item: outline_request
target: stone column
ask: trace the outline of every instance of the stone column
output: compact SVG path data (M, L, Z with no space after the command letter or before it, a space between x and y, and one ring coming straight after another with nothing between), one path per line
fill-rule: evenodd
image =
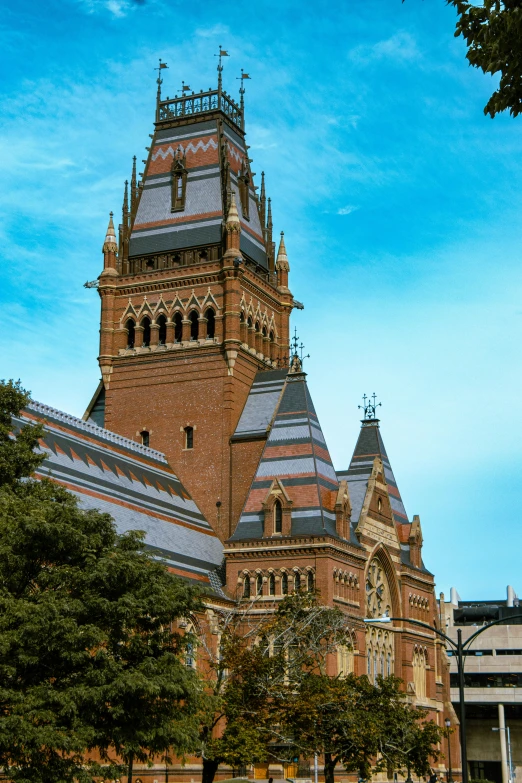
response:
M501 752L502 783L509 783L510 775L508 764L507 744L505 720L504 705L502 704L498 704L499 724L499 729Z

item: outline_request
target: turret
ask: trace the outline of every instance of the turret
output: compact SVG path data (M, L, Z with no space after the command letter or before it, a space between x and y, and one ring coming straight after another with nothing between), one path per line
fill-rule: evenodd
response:
M117 276L117 243L113 220L113 213L111 212L108 226L103 246L104 263L103 276Z
M290 293L288 287L288 282L289 264L284 241L284 232L281 232L281 238L276 262L277 282L277 288L280 293Z

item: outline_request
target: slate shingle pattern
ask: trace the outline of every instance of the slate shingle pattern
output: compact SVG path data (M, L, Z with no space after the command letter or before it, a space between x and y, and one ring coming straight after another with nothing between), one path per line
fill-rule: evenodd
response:
M15 426L37 421L44 423L45 433L40 445L45 458L37 473L37 477L46 477L64 486L77 496L83 509L96 509L109 513L114 520L118 533L139 529L146 533L145 544L178 575L216 591L219 580L210 575L220 566L223 556L222 545L210 526L167 462L163 454L122 437L97 426L38 403L31 403L20 418L15 420Z
M268 437L240 519L232 540L242 540L263 537L264 514L262 506L275 478L280 481L292 502L291 535L336 535L334 506L339 486L322 431L308 390L305 373L283 375L285 370L257 375L236 431L253 434L261 431L272 411L272 421Z

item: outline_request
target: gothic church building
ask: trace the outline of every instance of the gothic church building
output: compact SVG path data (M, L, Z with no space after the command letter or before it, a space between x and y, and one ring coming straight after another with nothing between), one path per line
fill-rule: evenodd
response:
M103 248L104 266L97 283L101 301L100 364L102 379L82 421L35 402L24 412L24 418L43 421L47 430L42 445L46 458L39 471L73 490L85 505L110 512L120 532L132 528L146 530L148 546L167 562L173 572L204 586L214 612L243 597L268 610L293 589L317 589L324 603L341 608L350 618L353 643L338 655L338 673L353 671L373 677L394 673L403 679L411 698L442 726L448 714L455 721L449 698L446 655L435 635L405 622L381 626L364 624L364 618L388 614L438 624L433 576L423 563L420 517L408 518L384 445L374 406L368 406L350 463L334 467L299 357L291 348L289 323L292 309L299 306L289 288L289 264L284 239L274 242L270 199L266 197L264 175L257 190L245 137L243 90L239 103L223 90L220 65L217 89L162 99L159 79L155 122L143 174L137 174L135 160L129 186L126 182L121 223L117 237L111 216ZM140 777L160 779L158 770L141 771ZM278 773L275 769L255 770L257 778ZM180 779L190 780L192 773L178 769Z

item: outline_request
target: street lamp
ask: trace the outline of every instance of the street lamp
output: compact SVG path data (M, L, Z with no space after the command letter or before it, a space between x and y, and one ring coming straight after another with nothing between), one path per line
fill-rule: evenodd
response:
M403 617L390 617L386 615L376 618L365 618L363 622L371 624L378 623L405 622L429 629L447 642L451 647L456 655L459 681L459 704L460 738L462 765L462 783L469 783L469 779L467 763L466 724L464 690L464 671L465 657L471 645L475 638L493 626L522 617L522 612L492 622L482 627L474 633L463 643L462 638L462 628L457 628L457 643L437 628L421 621Z
M451 750L451 742L450 735L451 721L448 717L445 720L446 731L448 750L448 768L447 783L453 783L452 776Z

